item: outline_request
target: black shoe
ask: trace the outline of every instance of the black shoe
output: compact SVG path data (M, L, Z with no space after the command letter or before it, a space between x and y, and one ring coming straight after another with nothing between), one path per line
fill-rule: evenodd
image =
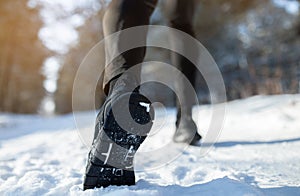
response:
M96 131L95 138L90 152L88 158L84 180L83 187L84 190L102 187L106 187L112 185L135 185L135 178L133 164L134 156L139 147L145 139L152 126L153 114L153 110L148 99L136 91L131 93L130 92L120 93L123 91L116 91L116 93L111 94L107 99L98 115L95 131ZM126 107L130 109L126 114Z
M181 120L180 123L178 123L176 127L176 131L173 137L173 141L177 143L186 143L192 145L196 145L201 139L202 138L197 131L197 127L195 123L190 116Z

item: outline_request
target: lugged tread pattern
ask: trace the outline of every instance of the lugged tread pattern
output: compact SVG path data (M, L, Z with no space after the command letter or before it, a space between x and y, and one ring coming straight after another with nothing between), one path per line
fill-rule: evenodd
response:
M110 185L135 185L135 177L133 169L133 162L134 156L139 147L146 137L152 126L152 120L154 115L152 108L149 112L145 107L140 104L141 102L150 104L149 100L140 94L135 92L130 94L128 93L122 95L113 101L111 100L104 105L97 118L96 128L98 132L97 136L94 141L89 155L84 182L84 190L99 187L106 187ZM113 114L113 107L117 106L122 106L122 104L126 104L126 100L129 100L129 110L131 117L134 121L136 123L143 125L144 130L141 130L138 135L123 129L116 120ZM131 129L135 129L134 123L130 124L126 124L126 127L134 127ZM139 130L135 130L136 133Z

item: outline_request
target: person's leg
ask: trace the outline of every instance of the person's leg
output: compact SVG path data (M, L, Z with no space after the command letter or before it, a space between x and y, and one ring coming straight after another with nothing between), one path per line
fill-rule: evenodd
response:
M195 143L202 138L197 132L197 128L196 125L192 119L192 108L195 103L195 99L189 97L185 91L186 90L185 86L184 81L179 79L176 85L178 95L181 99L182 103L179 103L177 98L177 118L176 125L177 129L173 139L176 142L186 142ZM195 35L193 28L193 19L195 8L195 0L165 0L164 5L165 17L166 15L170 27L175 28L184 32L194 37ZM190 83L195 88L196 77L197 69L189 60L182 56L174 52L171 52L172 63L186 76ZM184 51L189 47L183 41L181 44L180 39L172 40L172 34L170 37L172 43L176 43L173 47L182 47Z
M152 14L154 10L158 0L112 0L104 16L103 21L103 28L105 37L122 30L132 27L144 25L148 25ZM107 56L118 56L112 62L108 62L107 61L108 65L105 70L103 85L105 93L108 93L110 86L113 87L114 85L110 85L113 80L117 78L127 70L133 66L137 64L142 63L145 55L146 47L141 47L132 49L125 52L119 55L116 55L118 52L123 50L123 48L127 49L128 39L133 39L139 43L146 43L147 29L146 27L142 32L135 33L131 35L126 34L126 38L122 32L113 43L106 43L105 51ZM136 73L136 78L138 81L141 73Z
M96 120L95 134L91 150L89 154L83 186L84 190L96 187L105 187L111 185L131 185L135 184L135 178L133 168L133 160L135 153L141 144L145 139L152 126L153 111L150 105L150 101L138 92L135 88L139 86L140 68L132 72L128 70L143 61L145 53L145 47L130 50L117 55L105 70L104 81L104 90L108 96L101 108ZM104 17L103 22L104 35L107 36L114 33L131 27L149 24L149 19L156 5L156 0L113 0L109 6ZM127 41L132 38L126 36L121 32L116 40L105 42L105 50L107 59L109 62L109 57L113 56L126 47ZM134 35L133 41L146 42L147 28L145 30Z

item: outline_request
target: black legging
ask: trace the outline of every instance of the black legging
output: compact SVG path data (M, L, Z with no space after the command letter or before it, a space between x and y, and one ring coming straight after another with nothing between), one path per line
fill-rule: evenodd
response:
M104 35L106 36L127 28L143 25L148 25L152 14L157 4L157 0L112 0L104 16L103 23ZM194 0L163 0L165 8L165 15L169 22L169 26L185 32L194 37L194 33L192 24L195 6ZM146 47L139 47L125 52L119 56L110 64L106 67L104 77L103 85L105 93L108 93L109 89L109 82L113 79L119 76L131 67L135 65L143 62L145 55ZM192 85L195 85L195 78L196 68L186 59L180 55L172 53L172 63L188 78ZM144 43L146 42L147 30L143 33L141 33L134 38ZM117 48L106 44L106 53L114 53ZM116 46L121 48L124 40L121 33L117 40ZM184 42L180 46L185 47Z

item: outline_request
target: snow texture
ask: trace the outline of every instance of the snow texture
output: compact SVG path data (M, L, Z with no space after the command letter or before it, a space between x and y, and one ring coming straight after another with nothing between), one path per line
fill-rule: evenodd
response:
M300 95L283 95L279 96L256 96L244 100L234 101L226 104L226 114L223 129L220 137L208 154L201 156L199 152L202 147L189 147L176 159L155 169L151 169L152 161L136 167L143 168L136 172L137 182L136 186L128 186L101 188L92 190L82 191L82 183L88 149L80 140L72 115L57 116L49 118L33 115L16 115L4 113L0 114L0 195L146 195L265 195L300 195ZM161 127L157 132L151 133L141 148L142 152L152 148L156 148L170 142L175 129L175 109L157 111L156 120ZM211 111L213 106L206 105L194 108L194 114L202 135L205 135L210 119ZM79 113L85 119L96 118L93 112ZM86 124L86 129L93 129L93 125ZM135 160L138 166L139 156Z

